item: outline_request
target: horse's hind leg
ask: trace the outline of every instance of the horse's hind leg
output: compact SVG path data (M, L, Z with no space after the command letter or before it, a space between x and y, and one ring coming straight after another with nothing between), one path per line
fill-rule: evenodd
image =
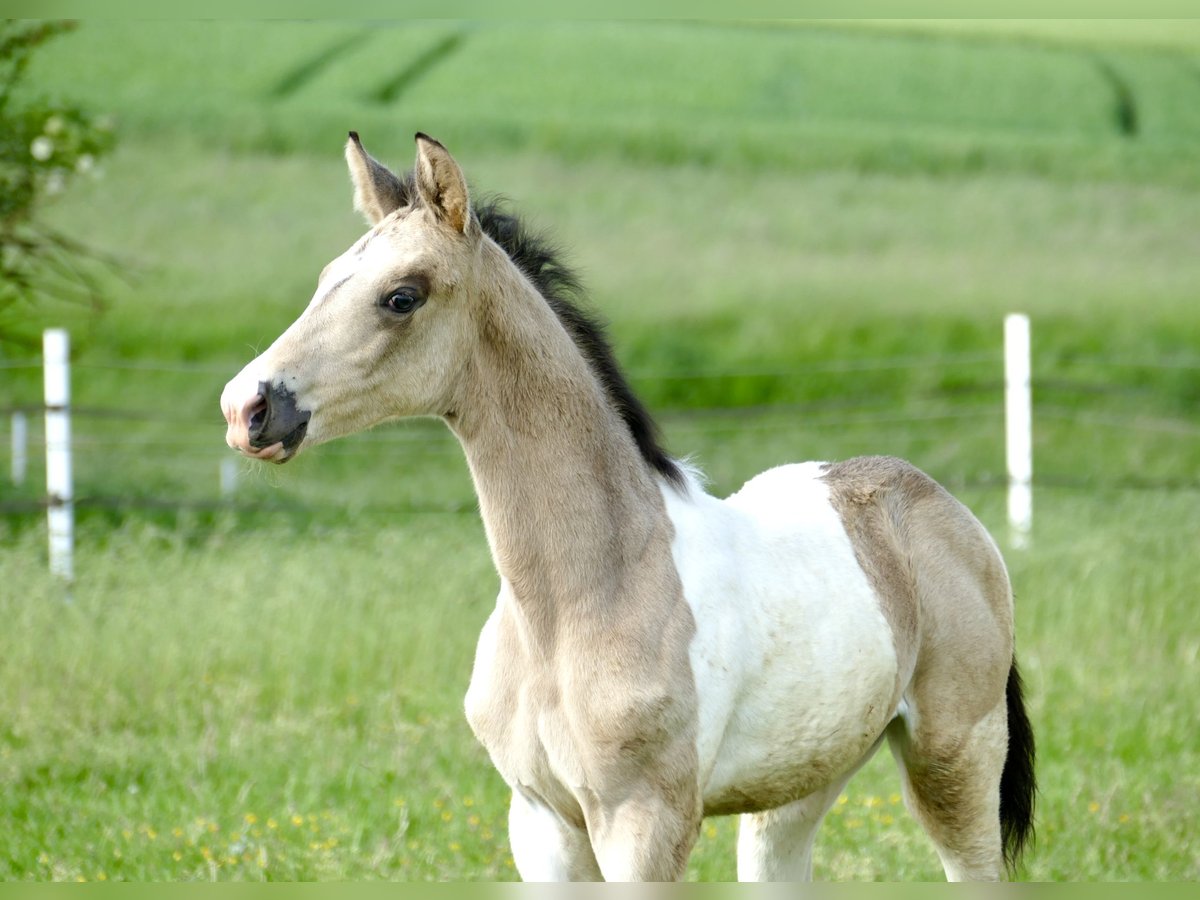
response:
M737 881L807 882L812 880L812 855L814 841L819 825L845 785L843 780L810 796L781 807L740 817L737 847Z
M921 721L914 730L904 718L895 719L888 731L889 745L901 769L906 805L933 841L949 881L1000 880L1004 867L999 809L1001 776L1007 752L1006 708L1003 700L977 722L955 729L942 722ZM947 711L942 716L951 719L954 713Z
M737 872L739 881L811 881L813 847L818 828L827 813L853 776L874 754L882 741L881 737L853 769L826 787L802 799L778 808L740 816L737 850Z

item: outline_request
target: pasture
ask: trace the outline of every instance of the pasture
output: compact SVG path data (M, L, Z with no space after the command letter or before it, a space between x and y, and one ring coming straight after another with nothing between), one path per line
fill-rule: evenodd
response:
M299 313L323 265L361 234L340 152L351 127L387 163L407 166L418 128L446 142L479 191L500 193L565 247L610 325L618 355L676 453L693 456L721 495L772 464L876 452L904 456L947 485L978 514L1004 547L1017 595L1018 648L1039 748L1038 836L1020 875L1037 880L1196 879L1200 797L1200 625L1194 609L1200 461L1200 117L1200 35L1193 25L897 26L581 25L90 22L45 49L31 80L114 115L121 141L102 178L69 191L49 212L63 230L125 261L103 316L49 304L21 326L67 325L75 343L78 582L69 601L46 573L37 458L24 485L0 489L0 878L73 880L512 879L506 836L507 792L468 730L461 708L475 642L497 587L464 462L450 434L431 422L401 423L319 449L278 470L243 464L236 499L216 493L225 427L216 404L222 384ZM941 879L934 851L901 806L892 761L882 752L851 784L817 838L818 879ZM1004 312L1027 311L1034 322L1035 531L1030 549L1009 549L1004 516L1000 329ZM691 879L732 879L735 822L710 819L691 861ZM0 407L36 404L42 375L26 356L0 357Z

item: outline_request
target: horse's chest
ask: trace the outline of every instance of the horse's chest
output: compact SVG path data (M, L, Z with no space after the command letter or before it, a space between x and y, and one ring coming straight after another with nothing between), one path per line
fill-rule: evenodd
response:
M507 610L503 598L481 633L466 705L468 721L507 783L555 810L561 817L582 827L586 812L648 780L661 780L696 789L695 730L696 706L685 641L671 641L673 647L638 662L629 644L612 637L614 626L607 622L601 635L548 655L545 647L524 641L522 620ZM673 628L669 622L656 627L660 639ZM617 642L600 648L607 636Z
M494 765L506 782L582 823L582 812L570 786L583 784L585 776L569 723L564 716L557 686L550 672L529 666L516 642L510 622L506 622L499 607L485 625L478 643L475 665L465 702L467 719L478 739L488 751Z

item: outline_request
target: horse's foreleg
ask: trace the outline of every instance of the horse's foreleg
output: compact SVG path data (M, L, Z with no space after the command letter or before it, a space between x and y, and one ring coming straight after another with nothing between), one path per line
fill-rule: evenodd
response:
M684 876L691 850L699 834L701 815L697 804L672 802L658 793L645 791L629 797L613 809L605 810L594 824L589 820L593 848L606 881L677 881Z
M541 882L562 881L600 881L602 877L586 831L572 826L546 807L514 790L510 807L509 820L510 844L515 865L523 881Z

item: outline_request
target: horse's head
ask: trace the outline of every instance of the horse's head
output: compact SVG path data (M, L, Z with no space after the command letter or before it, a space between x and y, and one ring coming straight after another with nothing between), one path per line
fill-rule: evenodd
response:
M471 315L468 299L474 293L482 232L470 206L466 183L459 166L440 143L418 133L416 164L412 176L397 176L368 155L352 132L345 152L355 190L355 205L372 226L366 235L322 270L315 294L302 314L276 341L226 385L221 398L229 445L252 458L284 463L301 449L400 416L452 414L461 374L467 364Z

